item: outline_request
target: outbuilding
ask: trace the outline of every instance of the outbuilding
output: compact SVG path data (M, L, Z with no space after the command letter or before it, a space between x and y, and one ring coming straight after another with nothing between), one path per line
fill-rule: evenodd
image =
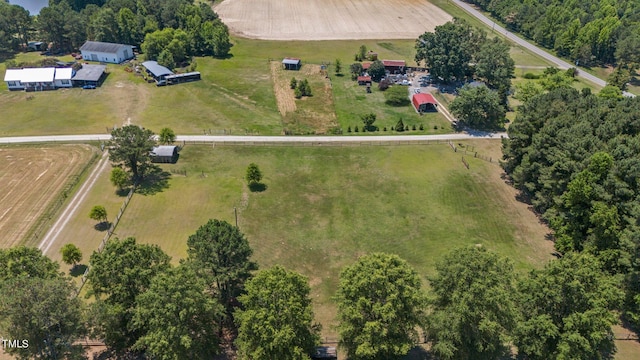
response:
M420 113L424 112L433 111L437 111L437 102L433 95L425 93L417 93L419 94L414 94L412 98L412 102L416 111Z
M321 346L315 348L315 353L310 357L314 360L337 360L337 349L334 347Z
M386 71L388 71L392 74L401 74L405 72L406 64L407 63L403 60L382 60L382 62L384 66Z
M146 70L147 74L153 77L157 84L162 84L166 83L166 76L175 74L171 70L159 64L155 61L146 61L141 64Z
M87 41L80 49L83 59L87 60L118 64L134 57L133 49L132 45L121 44L92 41Z
M79 87L87 85L98 86L101 84L106 76L106 65L82 64L82 67L78 69L72 79L73 86Z
M286 70L299 70L301 66L301 59L295 58L291 58L287 57L282 60L283 68Z
M153 148L150 154L151 161L155 163L175 163L178 159L179 155L178 154L178 150L177 146L161 145L163 146L158 146Z
M358 76L357 79L358 85L369 85L369 87L372 83L372 81L371 76Z

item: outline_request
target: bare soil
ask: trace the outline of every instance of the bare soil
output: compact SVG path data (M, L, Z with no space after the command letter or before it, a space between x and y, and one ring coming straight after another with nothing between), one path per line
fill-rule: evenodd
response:
M51 203L60 199L60 194L72 178L77 175L90 159L93 153L90 146L84 145L66 145L62 146L26 147L0 147L0 181L3 185L0 189L0 233L3 234L0 246L4 248L11 247L20 243L29 230L43 215Z
M375 1L359 0L308 0L304 1L294 0L225 0L213 8L234 33L242 37L269 40L337 40L360 39L413 39L427 31L433 31L435 26L443 24L452 19L451 15L425 0L379 0Z

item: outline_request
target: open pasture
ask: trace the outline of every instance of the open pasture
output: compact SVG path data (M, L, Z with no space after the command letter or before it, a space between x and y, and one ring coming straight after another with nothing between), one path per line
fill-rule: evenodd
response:
M291 0L225 0L213 8L230 28L232 32L244 37L268 40L333 40L356 39L414 39L426 31L433 31L435 26L443 24L452 19L450 15L427 1L419 0L392 0L378 1L354 0L309 0L305 1Z
M51 209L53 203L62 201L63 197L62 193L67 190L72 180L77 178L95 153L89 145L61 145L61 146L23 147L0 147L0 181L3 185L0 189L0 232L2 236L0 242L0 247L5 248L21 244L31 229L42 221L48 221L43 216L55 216L55 214L47 214Z
M395 253L409 261L424 278L433 273L434 263L454 247L479 244L510 257L520 271L539 266L551 257L552 244L544 238L548 231L524 205L515 200L513 189L500 178L501 168L496 164L468 156L469 170L462 164L460 150L456 153L445 143L417 146L319 147L281 147L185 146L177 164L161 166L168 172L176 172L162 192L146 196L135 194L115 233L120 237L135 236L140 242L157 244L172 256L174 263L186 256L186 239L211 217L235 223L234 207L237 211L239 228L246 234L254 251L254 256L262 268L279 264L309 276L317 320L324 324L324 336L335 336L335 305L330 299L334 295L340 270L362 255L376 251ZM251 161L257 163L264 174L265 192L250 192L244 180L246 168ZM477 151L500 146L500 141L476 141Z

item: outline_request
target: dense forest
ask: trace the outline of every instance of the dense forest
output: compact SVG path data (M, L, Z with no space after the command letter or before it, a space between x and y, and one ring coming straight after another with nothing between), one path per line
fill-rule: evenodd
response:
M638 281L640 270L639 254L640 242L640 98L612 99L593 95L588 91L579 92L569 88L562 88L532 98L522 106L516 119L508 131L509 139L503 140L504 167L516 186L550 225L555 233L555 247L560 253L583 252L593 254L604 264L604 268L626 285L626 316L636 326L640 325L640 288Z
M519 32L546 48L553 49L561 56L566 56L584 66L618 63L628 61L627 57L637 55L640 47L640 2L635 0L471 0L464 0L477 5L505 23L510 30Z
M171 67L186 60L192 55L209 55L223 57L227 55L231 47L228 30L208 4L202 3L197 5L190 0L50 0L49 6L42 9L38 16L32 16L20 6L0 2L0 53L8 54L25 49L30 40L43 41L51 45L51 50L60 52L77 50L87 40L130 44L144 50L146 42L153 44L147 48L153 50L146 59L163 59L166 65Z

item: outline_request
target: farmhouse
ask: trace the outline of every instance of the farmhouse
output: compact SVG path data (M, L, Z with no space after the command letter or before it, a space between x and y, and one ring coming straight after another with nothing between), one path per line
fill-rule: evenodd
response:
M301 66L301 60L297 58L291 58L287 57L282 60L283 68L286 70L299 70Z
M166 76L175 74L171 70L159 64L155 61L146 61L141 64L146 70L147 74L153 77L158 85L166 83Z
M10 90L18 90L35 91L52 90L56 88L54 82L56 69L51 67L46 68L35 68L13 69L7 69L6 71L4 80Z
M72 82L72 78L74 74L73 68L58 68L55 70L54 81L54 86L57 88L69 88L73 86Z
M151 161L155 163L175 163L178 159L179 155L178 154L178 150L177 146L158 146L154 147L150 153Z
M372 83L371 76L358 76L357 79L358 85L369 85L369 87Z
M103 81L106 76L106 65L97 65L83 64L81 68L77 70L75 74L72 79L73 86L83 86L88 85L99 86Z
M385 70L390 72L391 74L404 73L406 66L406 62L403 60L382 60L382 62L385 68Z
M417 93L419 94L414 94L412 98L412 102L416 111L420 113L430 111L437 111L437 102L434 97L430 94L422 93Z
M87 41L80 49L83 59L92 61L96 61L119 64L126 60L130 59L134 57L132 45L119 44L93 41Z

